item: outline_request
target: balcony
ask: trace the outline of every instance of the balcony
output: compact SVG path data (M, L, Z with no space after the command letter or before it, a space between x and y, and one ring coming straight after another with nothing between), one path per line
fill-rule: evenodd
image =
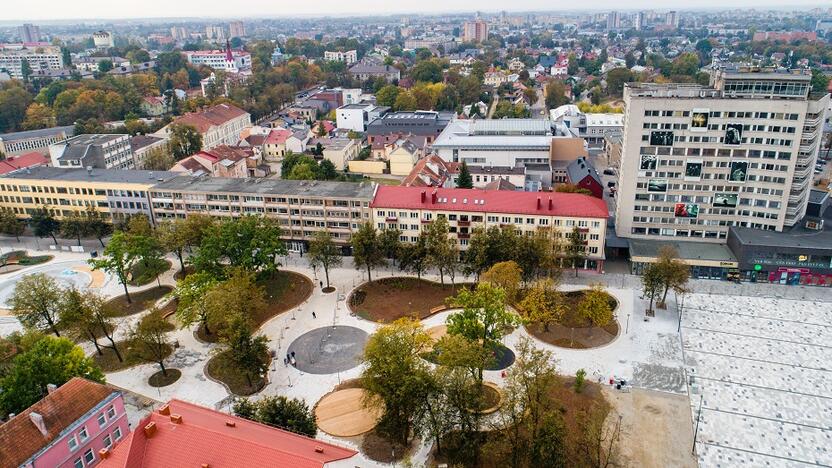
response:
M459 239L469 239L471 235L470 233L457 233L458 240Z
M422 224L429 224L433 221L429 219L421 219L420 222Z
M387 216L385 219L386 222L398 222L398 217L396 216Z
M456 224L460 227L466 227L470 226L471 222L467 220L459 220Z

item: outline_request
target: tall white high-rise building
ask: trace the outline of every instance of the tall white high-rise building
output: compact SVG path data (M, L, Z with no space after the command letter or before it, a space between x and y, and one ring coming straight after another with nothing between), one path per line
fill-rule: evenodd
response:
M829 95L811 94L811 74L804 70L783 71L733 66L713 71L711 86L684 84L628 84L624 90L625 122L616 212L616 232L618 237L708 241L725 243L730 225L776 231L796 225L805 216Z
M229 37L233 38L234 37L245 37L246 33L245 24L241 21L235 21L229 23Z
M642 11L640 11L634 14L633 26L635 30L639 31L643 29L645 25L645 13Z
M22 25L23 26L18 27L18 34L20 38L22 43L31 43L40 41L41 35L39 27L35 25L27 23Z
M621 27L621 19L619 11L612 11L607 14L607 24L606 28L609 30L618 29Z

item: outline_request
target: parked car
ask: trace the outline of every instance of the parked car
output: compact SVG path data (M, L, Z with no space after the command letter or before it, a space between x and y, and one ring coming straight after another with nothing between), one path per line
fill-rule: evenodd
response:
M615 187L616 183L615 181L608 181L607 185L610 189L611 188Z
M615 173L614 169L610 168L606 168L608 169L604 169L603 172L604 175L615 175Z

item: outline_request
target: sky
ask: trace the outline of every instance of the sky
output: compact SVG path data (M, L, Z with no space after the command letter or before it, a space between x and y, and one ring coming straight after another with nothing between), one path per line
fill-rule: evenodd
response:
M399 2L372 0L315 0L308 2L293 2L282 0L248 0L241 2L222 0L202 0L198 1L176 0L32 0L20 2L4 0L2 21L21 20L121 19L134 18L214 17L227 19L253 17L349 15L380 15L413 13L472 12L477 10L485 12L506 11L541 11L574 10L580 3L568 1L554 2L550 0L514 0L510 2L503 0L420 0L416 2ZM802 7L825 4L816 0L698 0L694 2L683 2L685 7L701 9L716 8L769 8ZM618 0L594 0L589 7L594 10L627 9L672 9L681 7L679 0L631 0L625 3Z

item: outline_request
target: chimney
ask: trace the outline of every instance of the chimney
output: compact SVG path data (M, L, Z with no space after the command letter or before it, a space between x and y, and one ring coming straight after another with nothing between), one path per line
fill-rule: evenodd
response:
M54 384L47 384L47 390L48 394L50 394L54 392L57 388L58 387Z
M182 416L178 414L171 414L170 417L171 422L175 423L176 424L182 424Z
M316 446L315 448L315 452L318 453L322 453L324 452L324 448L321 446Z
M169 404L165 404L165 405L158 409L159 414L164 415L169 415L170 413L170 409Z
M48 436L48 430L47 430L43 416L36 412L32 412L29 414L29 418L42 434L44 436Z
M540 209L542 204L541 202L541 198L539 197L537 197L537 209Z
M434 204L437 202L437 192L435 189L432 193L431 199L431 203Z
M144 431L146 438L152 438L156 431L156 426L155 422L151 422L144 426Z
M106 459L109 457L110 453L109 449L107 448L103 448L99 450L99 457L102 459Z
M424 190L422 191L421 192L421 203L424 203L426 200L426 191Z
M550 210L554 209L553 208L553 201L550 197L548 201L549 209Z
M236 426L236 423L234 421L228 420L225 423L226 426L232 428Z

